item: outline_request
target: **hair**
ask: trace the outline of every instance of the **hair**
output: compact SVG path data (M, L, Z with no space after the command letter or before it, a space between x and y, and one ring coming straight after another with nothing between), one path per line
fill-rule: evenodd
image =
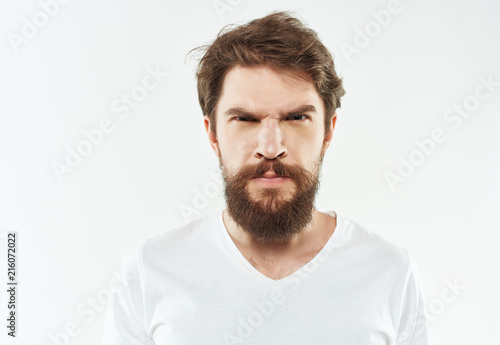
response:
M216 134L215 112L221 94L225 76L229 69L237 65L247 67L263 65L277 71L295 75L301 79L300 72L306 72L311 78L319 95L323 102L325 115L325 136L327 135L335 110L341 106L340 98L345 94L341 79L336 73L332 56L326 47L322 44L315 31L307 27L298 19L294 17L287 11L280 11L235 27L225 26L219 33L211 45L205 45L193 49L187 54L197 50L204 52L196 71L198 98L203 114L209 117L212 131Z

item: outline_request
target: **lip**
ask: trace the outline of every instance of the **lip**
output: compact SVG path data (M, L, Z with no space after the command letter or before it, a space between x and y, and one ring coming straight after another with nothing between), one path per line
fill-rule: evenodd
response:
M276 176L270 177L257 177L253 179L255 181L261 184L263 184L269 186L273 186L281 184L285 182L290 179L287 177L281 177L274 175Z
M284 176L279 176L271 169L270 169L264 173L260 176L256 176L253 178L271 178L286 177Z

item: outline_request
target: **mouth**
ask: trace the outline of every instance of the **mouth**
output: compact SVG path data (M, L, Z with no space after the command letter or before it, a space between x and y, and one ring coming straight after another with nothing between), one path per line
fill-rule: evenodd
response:
M280 176L266 177L261 176L259 177L255 177L254 179L269 181L275 181L287 179L289 178L284 176Z
M252 178L257 179L267 179L271 180L273 179L288 178L288 176L281 175L277 175L274 171L270 170L268 171L262 175L257 175Z
M269 187L274 186L280 185L290 179L286 176L280 176L276 174L272 171L267 171L264 175L256 176L252 179L258 183Z

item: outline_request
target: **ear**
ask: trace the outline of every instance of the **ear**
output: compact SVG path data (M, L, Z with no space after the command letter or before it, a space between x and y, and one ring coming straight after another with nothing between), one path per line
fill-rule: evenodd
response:
M209 142L216 156L220 157L220 153L219 144L217 138L212 129L209 116L205 115L204 118L204 125L208 136Z
M333 132L335 127L336 121L337 118L336 113L334 113L330 122L329 130L324 140L323 148L326 152L326 150L329 146L332 140L333 136Z

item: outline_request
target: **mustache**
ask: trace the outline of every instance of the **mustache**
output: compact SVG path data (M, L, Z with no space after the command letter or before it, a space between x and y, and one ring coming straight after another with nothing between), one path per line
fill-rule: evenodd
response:
M238 189L245 189L248 183L253 179L257 177L261 177L267 172L272 170L277 177L285 177L289 178L300 188L305 188L314 184L319 177L320 170L323 156L322 154L313 171L308 171L306 168L299 164L287 164L283 162L281 157L270 159L264 157L257 163L242 166L233 173L229 173L226 169L223 163L222 157L219 157L219 164L223 177L223 182L226 188L229 184L230 185Z
M269 159L265 158L257 164L250 165L242 168L238 173L240 178L246 180L258 177L262 177L265 173L271 170L275 173L277 177L286 177L294 179L298 178L304 174L304 169L297 165L289 165L282 162L279 158L275 159Z

